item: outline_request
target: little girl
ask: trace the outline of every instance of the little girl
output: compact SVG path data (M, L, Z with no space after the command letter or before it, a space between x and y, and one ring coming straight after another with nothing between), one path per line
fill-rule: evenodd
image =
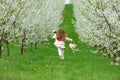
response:
M60 59L60 60L64 60L64 53L65 43L64 42L65 40L70 41L74 41L72 39L67 37L65 31L62 29L58 29L60 30L56 31L56 34L52 37L55 38L54 46L55 45L57 47Z

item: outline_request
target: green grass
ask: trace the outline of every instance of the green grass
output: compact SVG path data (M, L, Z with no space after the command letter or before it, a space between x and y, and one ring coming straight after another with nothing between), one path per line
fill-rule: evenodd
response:
M2 57L0 60L0 80L120 80L120 67L118 66L111 66L110 64L110 60L106 58L103 57L100 53L96 54L92 54L91 51L92 49L94 52L95 48L91 47L84 43L78 41L78 36L75 32L75 30L74 25L68 20L74 17L69 18L69 16L73 16L73 12L70 12L72 13L63 17L66 17L66 21L62 22L64 23L59 26L66 30L68 36L74 39L74 44L75 42L78 46L76 47L81 51L76 52L75 56L74 54L68 46L69 42L66 42L65 55L65 59L64 61L60 61L59 58L57 51L53 44L54 40L50 39L50 42L47 44L39 44L37 49L33 49L31 52L28 45L27 50L23 55L24 56L20 56L20 51L18 46L17 48L14 44L10 44L10 57L8 58L6 58L6 53L4 48L3 50ZM66 13L64 14L69 14L66 12L72 11L73 6L71 5L66 5L65 8Z

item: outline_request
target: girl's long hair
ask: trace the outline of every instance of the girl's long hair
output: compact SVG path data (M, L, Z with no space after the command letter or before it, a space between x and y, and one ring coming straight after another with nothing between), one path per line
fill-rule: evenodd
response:
M56 36L57 40L62 41L64 41L66 37L66 34L64 30L63 29L59 29L56 34Z

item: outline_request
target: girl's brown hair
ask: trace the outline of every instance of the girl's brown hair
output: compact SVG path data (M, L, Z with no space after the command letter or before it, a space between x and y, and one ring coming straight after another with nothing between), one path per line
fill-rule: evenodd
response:
M56 36L57 40L62 41L64 41L66 37L66 34L64 30L63 29L59 29L56 34Z

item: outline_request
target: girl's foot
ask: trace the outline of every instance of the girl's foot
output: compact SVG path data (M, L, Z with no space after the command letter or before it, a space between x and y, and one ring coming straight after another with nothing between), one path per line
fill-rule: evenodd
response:
M64 57L62 56L60 56L60 60L64 60Z

